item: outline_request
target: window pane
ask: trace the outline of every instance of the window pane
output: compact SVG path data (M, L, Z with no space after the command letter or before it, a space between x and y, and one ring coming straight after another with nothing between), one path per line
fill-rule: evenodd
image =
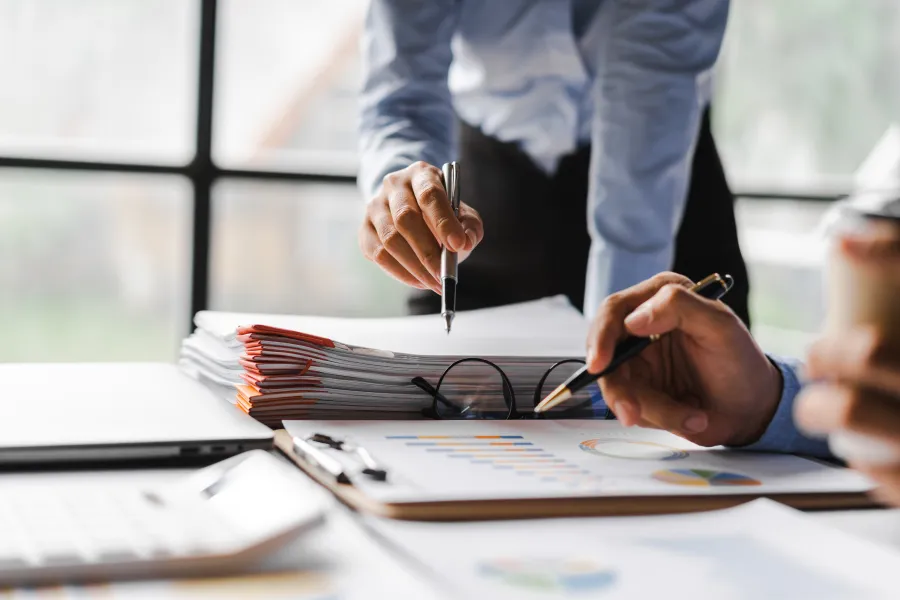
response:
M191 204L189 183L177 177L76 173L49 171L0 169L0 329L5 340L0 345L0 361L127 360L171 360L176 356L179 338L185 334L188 324Z
M226 310L356 316L381 316L403 314L406 288L395 282L362 257L357 245L357 229L363 217L364 206L355 187L349 184L292 184L227 181L217 185L214 190L211 304L214 309Z
M358 45L365 5L364 0L330 0L326 2L299 2L295 0L223 0L219 5L219 22L217 55L214 157L219 164L230 167L281 169L353 174L356 170L356 95L359 83Z
M735 189L774 187L796 189L847 185L847 176L852 173L892 122L900 122L900 3L895 0L820 0L813 2L795 2L780 0L752 0L731 3L731 14L723 52L719 65L714 113L717 138Z
M819 223L831 205L827 203L753 199L738 201L736 207L741 247L748 266L751 284L750 304L754 335L765 350L776 355L802 357L808 344L819 332L824 319L825 305L823 293L822 270L825 242Z
M191 159L194 148L199 2L174 0L5 0L0 3L0 124L0 153L6 155L105 160L121 162L147 161L183 164Z

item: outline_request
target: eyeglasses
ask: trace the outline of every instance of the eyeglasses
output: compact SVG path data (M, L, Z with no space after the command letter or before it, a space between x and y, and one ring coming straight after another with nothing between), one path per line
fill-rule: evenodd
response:
M476 357L458 359L447 367L434 386L420 376L410 381L432 398L432 405L422 411L424 416L435 419L461 419L480 418L487 419L586 418L615 419L614 415L603 402L599 387L596 383L575 395L569 403L546 413L534 413L531 409L539 403L545 395L557 387L585 363L579 359L566 359L555 363L533 384L527 379L534 374L533 364L523 363L520 368L514 364L507 366L516 381L521 381L518 391L520 395L532 394L532 406L520 413L517 405L516 390L509 375L501 368L490 360Z

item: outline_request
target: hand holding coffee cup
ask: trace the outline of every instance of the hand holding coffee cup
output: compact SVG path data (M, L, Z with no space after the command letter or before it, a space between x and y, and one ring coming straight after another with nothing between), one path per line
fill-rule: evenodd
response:
M813 433L827 433L832 451L872 476L883 486L882 496L900 504L900 219L891 217L893 205L887 203L877 212L856 212L840 226L835 234L827 266L826 289L828 306L824 335L810 350L807 362L807 375L811 383L797 400L796 415L800 426Z

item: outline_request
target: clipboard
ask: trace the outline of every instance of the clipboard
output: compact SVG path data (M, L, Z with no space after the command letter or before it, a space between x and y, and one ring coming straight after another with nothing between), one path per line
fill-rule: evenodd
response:
M609 496L558 498L520 498L477 500L407 502L382 502L367 495L351 483L339 483L295 452L293 437L283 429L275 432L275 447L315 481L330 491L344 504L357 511L385 518L414 521L465 521L596 516L625 516L698 512L733 507L761 497L765 497L800 510L827 510L870 508L881 506L864 493L740 494L729 495Z

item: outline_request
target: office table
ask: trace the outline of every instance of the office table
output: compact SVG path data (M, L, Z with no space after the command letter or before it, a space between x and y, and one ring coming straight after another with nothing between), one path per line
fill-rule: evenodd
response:
M440 598L433 586L404 563L382 548L367 534L354 513L333 499L324 525L286 547L263 563L252 573L233 577L167 581L125 582L33 590L0 590L0 600L15 598L101 598L112 599L210 598L244 600L252 598L306 600L348 600L381 598L430 600ZM0 473L0 495L6 486L17 485L44 484L48 481L61 482L71 477L82 480L126 482L131 479L147 486L161 485L191 473L190 469L72 471L28 473Z
M38 590L0 590L0 599L24 597L33 598L77 598L101 596L105 598L260 598L312 600L343 600L379 598L429 600L445 597L426 574L418 572L395 552L381 545L370 533L359 516L334 500L329 508L327 522L323 527L280 551L249 574L218 579L130 582ZM900 549L900 509L819 512L809 513L811 518L864 538ZM5 486L69 478L104 480L138 480L147 485L161 484L190 473L190 469L155 469L147 470L74 471L29 473L0 473L0 494Z

